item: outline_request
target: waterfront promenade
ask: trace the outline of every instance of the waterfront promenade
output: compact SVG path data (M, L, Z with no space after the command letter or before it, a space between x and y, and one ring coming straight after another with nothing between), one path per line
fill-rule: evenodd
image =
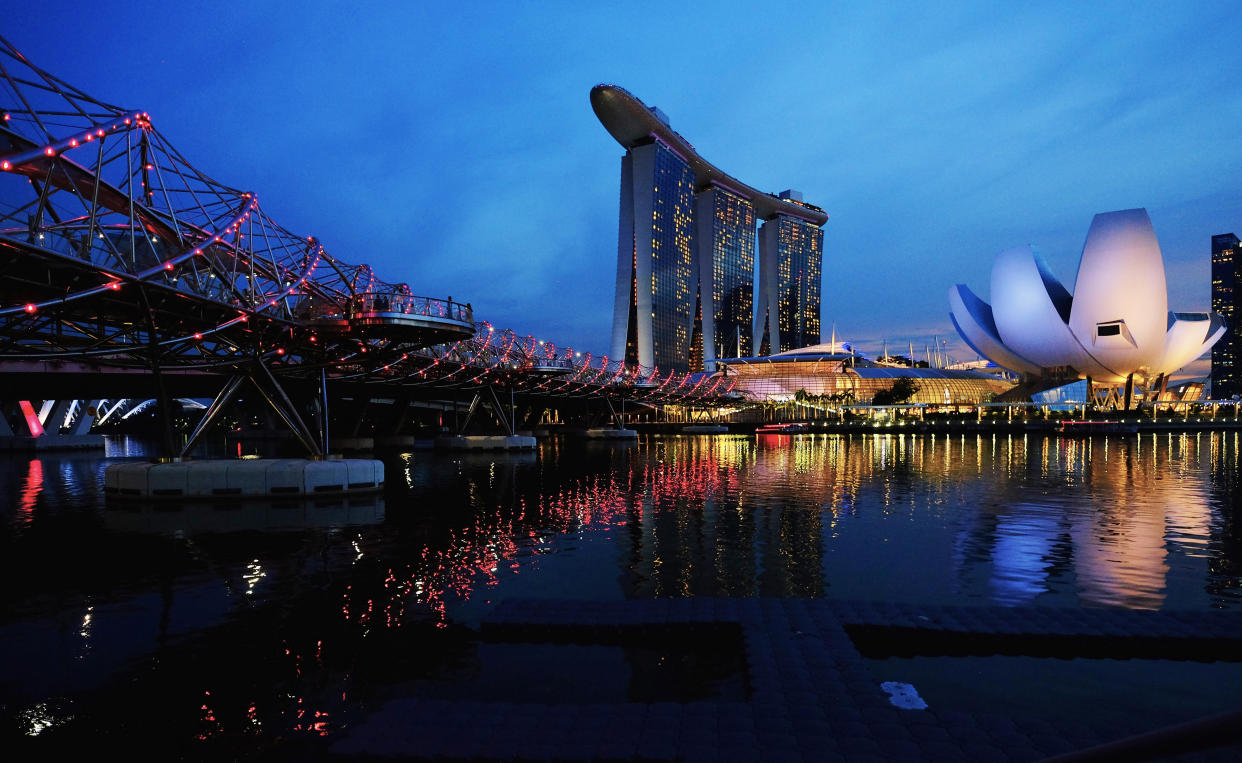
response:
M1132 704L1099 708L1087 718L1050 718L998 708L968 710L929 706L916 694L879 679L862 654L893 652L951 657L955 655L1026 655L1063 661L1087 657L1199 660L1231 659L1242 644L1242 613L1183 613L992 607L938 607L830 600L697 598L616 602L534 599L505 601L483 622L481 634L489 642L561 645L568 656L576 644L704 644L723 638L741 652L742 697L675 701L676 687L662 687L669 696L644 702L538 701L497 692L469 699L414 698L391 701L346 733L330 750L342 760L362 756L384 759L626 761L918 761L1165 760L1236 760L1242 745L1242 709L1187 721L1156 707L1144 713ZM591 683L591 675L556 675L556 666L540 680ZM1023 692L1026 686L979 686L980 693ZM972 677L979 683L1011 680L999 671Z

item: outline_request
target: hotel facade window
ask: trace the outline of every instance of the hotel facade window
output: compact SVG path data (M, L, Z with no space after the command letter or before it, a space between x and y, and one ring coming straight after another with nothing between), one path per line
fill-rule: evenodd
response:
M1211 397L1215 399L1229 398L1236 394L1242 394L1242 377L1239 373L1238 358L1240 333L1237 324L1238 313L1235 308L1242 274L1242 262L1239 258L1240 253L1239 238L1233 233L1212 236L1211 269L1211 310L1224 318L1226 326L1225 332L1211 350Z
M756 333L756 223L761 219L781 234L771 256L783 258L778 267L785 275L772 280L772 325L781 338L773 350L819 343L823 240L821 227L829 218L821 208L803 202L799 193L790 190L777 195L758 191L707 163L682 136L671 129L667 116L613 85L599 85L591 90L591 104L602 124L627 151L622 158L614 318L609 357L646 370L677 371L715 370L715 359L752 355L759 350ZM764 283L763 269L760 265L758 281Z

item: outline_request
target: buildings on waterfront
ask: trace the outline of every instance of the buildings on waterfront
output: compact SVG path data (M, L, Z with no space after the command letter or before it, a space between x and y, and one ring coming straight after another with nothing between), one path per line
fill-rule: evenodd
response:
M1239 330L1236 324L1235 305L1242 279L1242 261L1239 257L1239 239L1233 232L1211 236L1211 309L1225 320L1226 326L1224 334L1212 349L1211 362L1211 394L1214 399L1227 399L1242 392L1242 382L1237 365L1239 348Z
M961 283L949 290L951 317L960 335L977 353L1010 370L1033 377L1089 380L1103 387L1124 385L1127 408L1134 390L1162 390L1170 375L1207 351L1225 333L1224 321L1220 314L1169 312L1162 255L1149 217L1143 208L1096 214L1086 238L1072 295L1052 274L1042 259L1030 245L998 253L992 269L990 306Z
M791 190L775 195L757 190L728 175L700 157L692 145L671 128L667 116L617 86L599 84L590 92L592 107L605 128L626 150L621 165L617 274L610 358L624 358L627 365L670 370L713 370L716 359L795 349L820 342L820 300L825 212ZM758 228L758 274L756 269L756 224Z
M879 391L890 389L898 378L909 378L915 383L916 391L907 402L937 405L971 405L990 401L1012 389L1014 384L998 375L979 370L914 367L873 361L831 343L807 347L763 357L719 359L720 372L735 380L733 391L748 400L769 402L795 400L801 392L812 397L838 404L870 403Z

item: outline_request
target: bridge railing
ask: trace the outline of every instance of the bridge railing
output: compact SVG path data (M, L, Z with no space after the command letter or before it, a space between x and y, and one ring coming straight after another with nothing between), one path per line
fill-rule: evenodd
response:
M438 298L419 296L401 293L367 293L336 299L326 299L309 296L298 301L292 312L296 319L310 321L339 321L366 315L402 315L441 318L466 323L474 323L471 305Z
M471 305L438 298L419 296L401 293L388 293L380 292L359 294L352 297L346 307L350 316L371 313L385 313L443 318L457 321L473 323L473 315Z

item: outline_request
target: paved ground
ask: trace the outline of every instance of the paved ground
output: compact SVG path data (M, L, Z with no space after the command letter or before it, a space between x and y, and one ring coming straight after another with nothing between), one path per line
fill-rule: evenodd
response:
M854 640L868 648L895 643L934 645L938 653L999 653L1050 656L1166 657L1237 660L1242 651L1242 613L1169 613L1082 609L929 607L820 600L687 598L615 602L528 600L503 602L482 625L481 638L499 641L613 644L636 640L656 641L674 632L711 639L713 634L738 634L746 688L742 697L701 701L644 703L620 701L564 704L505 701L501 696L465 700L407 699L392 701L352 729L331 748L341 757L470 760L882 761L889 760L1035 761L1082 751L1154 730L1150 718L1120 717L1051 721L987 712L898 708L870 671ZM1231 737L1231 745L1174 757L1154 738L1099 760L1242 760L1242 715L1197 733Z

